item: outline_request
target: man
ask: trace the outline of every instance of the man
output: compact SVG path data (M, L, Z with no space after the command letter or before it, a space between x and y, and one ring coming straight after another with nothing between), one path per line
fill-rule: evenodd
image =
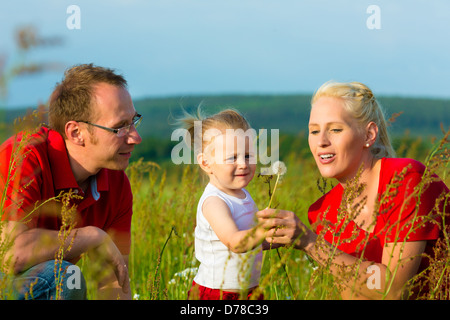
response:
M128 274L128 257L130 246L130 230L132 211L132 196L129 181L123 170L127 168L133 147L143 141L136 130L142 119L134 107L124 78L111 70L90 64L76 66L66 71L64 79L56 87L49 100L49 128L43 127L36 133L29 135L23 133L7 140L0 148L0 189L5 196L2 200L2 220L6 221L5 226L1 231L3 246L8 240L10 245L4 258L16 284L17 298L55 299L57 294L60 299L81 299L85 297L84 279L67 279L76 274L72 265L80 259L80 255L87 253L93 258L89 261L99 262L101 270L111 270L110 276L99 287L99 298L131 299ZM66 214L72 210L76 212L73 224L67 223L61 229ZM61 202L61 194L70 195L65 202ZM63 261L58 263L55 257L59 251Z

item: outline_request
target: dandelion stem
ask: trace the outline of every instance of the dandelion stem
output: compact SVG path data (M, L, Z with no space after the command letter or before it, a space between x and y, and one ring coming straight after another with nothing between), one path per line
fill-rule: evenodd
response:
M276 250L276 251L279 258L284 271L286 275L287 281L292 294L294 297L295 299L295 294L291 284L290 280L286 267L285 263L283 262L279 251L277 247ZM277 173L277 178L275 183L273 191L271 193L270 200L268 206L269 209L270 207L276 191L280 176L281 176L280 172ZM270 184L269 186L269 195L270 193Z
M281 174L277 174L277 178L275 183L273 191L271 193L270 202L269 200L268 208L270 208L275 192L277 187L280 175ZM270 184L269 187L270 189ZM270 193L270 190L269 191Z

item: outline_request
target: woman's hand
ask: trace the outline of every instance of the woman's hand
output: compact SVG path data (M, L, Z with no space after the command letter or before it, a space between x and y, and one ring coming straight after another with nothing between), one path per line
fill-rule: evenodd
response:
M307 228L294 213L290 211L273 209L268 208L256 213L260 224L267 229L270 229L267 232L266 241L269 243L283 245L294 245L298 249L302 249L309 243L308 239L312 231Z

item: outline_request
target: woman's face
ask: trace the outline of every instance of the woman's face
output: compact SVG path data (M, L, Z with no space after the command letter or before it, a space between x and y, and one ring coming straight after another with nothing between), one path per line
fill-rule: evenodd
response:
M310 148L320 172L323 177L328 178L335 178L344 184L347 180L355 177L360 166L366 160L368 153L365 146L366 142L364 131L360 129L358 122L344 109L343 101L341 99L332 97L320 97L314 104L311 109L309 124L309 134L308 139Z

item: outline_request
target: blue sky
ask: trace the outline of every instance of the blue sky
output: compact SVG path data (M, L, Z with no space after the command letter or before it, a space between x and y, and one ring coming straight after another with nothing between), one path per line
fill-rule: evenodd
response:
M449 78L450 72L450 1L442 0L419 1L333 0L144 0L117 0L75 1L56 0L22 1L0 2L0 55L6 58L7 67L23 59L29 62L60 62L64 68L79 63L92 63L117 69L128 79L130 92L134 99L155 96L234 93L247 94L311 93L324 82L332 79L342 81L360 81L369 85L377 95L391 95L450 98ZM60 81L64 69L43 74L17 78L9 83L9 95L1 100L0 104L9 108L46 102L56 82ZM62 46L40 48L21 57L14 44L14 30L23 25L34 25L42 36L63 38ZM66 25L68 6L74 4L80 8L81 29L69 30ZM366 24L371 15L365 11L371 4L380 7L380 29L369 29Z

